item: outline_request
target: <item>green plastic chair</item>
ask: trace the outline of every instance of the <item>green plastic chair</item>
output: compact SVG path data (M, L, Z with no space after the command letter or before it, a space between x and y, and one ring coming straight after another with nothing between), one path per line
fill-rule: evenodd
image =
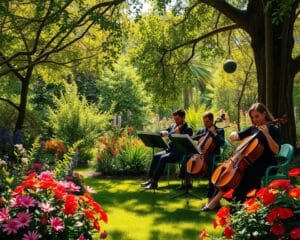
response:
M175 171L181 168L181 165L185 157L185 154L182 158L182 160L177 162L167 162L167 181L169 186L170 177L171 167L171 165L175 165L176 170Z
M288 171L289 171L294 152L294 148L292 145L288 144L282 144L279 152L276 156L277 159L281 160L279 164L278 165L270 166L266 169L266 172L262 180L263 182L263 186L267 186L272 180L281 179L289 179ZM270 173L274 170L278 170L276 174L272 174Z
M223 145L221 146L220 150L220 154L216 155L215 156L213 162L214 160L214 165L215 167L219 164L225 160L225 155L224 153L229 144L227 140L225 140Z

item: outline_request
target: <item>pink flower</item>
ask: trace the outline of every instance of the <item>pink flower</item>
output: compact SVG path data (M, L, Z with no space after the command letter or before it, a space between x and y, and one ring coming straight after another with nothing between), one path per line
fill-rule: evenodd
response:
M10 207L20 207L21 205L22 200L21 202L21 200L22 196L17 196L17 197L10 200Z
M40 238L40 235L35 231L29 231L23 236L22 240L36 240Z
M34 163L33 166L33 168L38 169L39 169L43 166L39 163Z
M84 237L85 236L81 234L79 238L76 240L86 240L86 238Z
M48 202L44 203L40 202L38 205L43 212L50 212L56 209L54 208L56 207L52 207Z
M56 231L60 231L64 230L64 223L62 219L58 217L51 217L50 220L51 227Z
M10 219L6 221L3 225L3 231L7 233L9 236L12 233L16 234L19 228L19 222L15 219Z
M34 198L30 196L21 196L21 205L25 207L25 208L34 207L36 202Z
M73 183L74 182L68 181L59 181L60 185L61 185L66 189L72 192L76 192L80 191L80 187Z
M8 219L9 215L9 209L7 208L2 208L0 211L0 223Z
M31 217L29 213L23 212L19 212L18 214L17 212L16 219L18 222L18 226L19 228L28 227L30 223L31 219Z
M38 177L39 179L44 180L52 180L53 178L53 173L49 171L45 171L41 173L40 174Z
M84 186L85 191L91 194L93 193L97 193L96 192L92 187L88 186Z

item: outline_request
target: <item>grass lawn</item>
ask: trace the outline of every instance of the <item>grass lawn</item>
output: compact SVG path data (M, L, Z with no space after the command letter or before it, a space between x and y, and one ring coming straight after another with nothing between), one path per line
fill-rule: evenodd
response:
M200 213L199 208L205 203L206 181L194 182L194 188L190 191L201 199L197 199L191 196L189 204L186 204L186 197L183 196L172 199L172 197L183 192L176 190L180 180L171 180L169 186L167 181L163 181L159 182L159 190L155 191L145 191L140 187L141 179L115 179L95 177L85 177L86 184L94 188L96 192L93 196L102 206L109 216L108 224L102 224L102 229L109 233L108 239L119 240L165 240L174 239L178 240L189 239L198 239L199 232L204 228L211 234L216 236L220 235L221 229L217 228L217 230L213 229L212 222L214 218L215 212L210 212ZM85 174L87 170L78 170L79 173Z

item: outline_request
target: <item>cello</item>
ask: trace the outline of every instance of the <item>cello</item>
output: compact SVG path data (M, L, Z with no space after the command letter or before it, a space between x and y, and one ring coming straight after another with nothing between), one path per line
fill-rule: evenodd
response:
M198 148L200 153L198 154L193 154L186 164L186 172L192 175L199 174L202 176L206 173L208 167L208 163L207 162L209 158L209 156L214 150L216 146L216 144L209 130L207 132L199 136L195 136L194 138L199 138L197 145L197 149ZM225 120L225 114L222 114L220 117L215 120L214 125L215 127L218 122L221 122Z
M255 162L261 155L263 153L264 147L259 141L257 137L260 132L260 130L253 134L243 139L236 149L231 155L228 160L223 163L219 165L213 173L211 180L212 182L220 191L222 193L226 192L231 189L235 189L239 184L247 167ZM279 125L287 121L287 115L283 115L282 117L269 122L267 125Z

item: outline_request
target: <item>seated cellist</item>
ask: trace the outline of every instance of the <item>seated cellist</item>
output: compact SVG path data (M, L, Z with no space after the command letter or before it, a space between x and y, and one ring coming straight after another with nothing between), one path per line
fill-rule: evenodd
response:
M236 188L234 189L233 198L237 201L243 202L246 199L247 193L254 189L259 189L261 185L262 176L263 177L268 166L272 165L276 165L276 161L274 157L280 150L281 138L280 131L278 127L273 124L268 124L274 120L272 115L265 105L261 103L254 103L250 108L248 112L253 125L239 132L232 132L230 135L230 141L237 141L242 140L249 136L256 136L258 140L262 147L262 152L254 162L249 163L246 168ZM216 197L200 210L205 211L213 210L218 202L223 197L224 193L220 190Z
M208 180L207 193L208 202L214 195L216 191L214 186L210 180L214 167L213 163L216 155L220 154L220 148L224 143L224 129L219 127L215 126L214 121L214 117L213 113L209 112L205 112L202 116L202 120L204 125L204 127L199 130L193 138L193 139L198 141L198 148L200 144L201 145L204 140L204 136L208 133L213 139L214 148L208 155L207 164L207 168L205 176ZM190 156L188 156L183 163L181 167L179 176L183 181L182 185L177 188L177 189L181 190L192 186L189 177L186 177L187 172L186 171L186 163Z

